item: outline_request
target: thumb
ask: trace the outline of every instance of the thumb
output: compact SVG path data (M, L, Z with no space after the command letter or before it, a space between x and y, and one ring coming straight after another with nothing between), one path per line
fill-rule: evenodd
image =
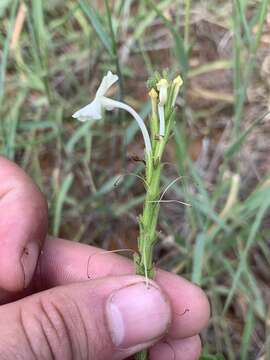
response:
M127 276L111 277L58 287L31 296L10 304L0 307L0 353L8 360L16 358L19 354L21 359L79 359L112 360L123 359L151 345L161 337L165 335L171 319L171 310L166 296L155 282L151 282L146 287L144 277L135 276Z

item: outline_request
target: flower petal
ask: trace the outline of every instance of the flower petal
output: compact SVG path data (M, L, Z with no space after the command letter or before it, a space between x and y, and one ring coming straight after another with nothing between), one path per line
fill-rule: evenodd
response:
M101 104L100 99L97 98L89 104L77 111L71 116L74 118L76 118L81 121L85 121L91 119L93 119L98 120L102 118L102 108Z
M114 74L113 75L111 71L108 71L106 75L107 76L104 76L100 85L96 93L96 97L104 96L108 90L114 83L118 81L118 76Z

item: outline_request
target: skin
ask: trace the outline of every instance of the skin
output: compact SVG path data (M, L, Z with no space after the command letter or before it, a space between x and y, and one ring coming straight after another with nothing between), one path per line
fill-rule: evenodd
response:
M35 184L18 166L0 156L0 312L0 347L1 359L94 359L98 360L123 359L146 347L150 347L150 360L174 359L197 360L202 349L199 334L209 321L210 309L208 301L203 291L183 278L158 269L154 285L166 297L170 313L167 329L156 339L128 349L123 349L114 345L107 324L104 320L104 310L103 303L111 293L121 288L145 281L141 277L133 275L133 265L131 261L114 253L109 253L94 247L48 236L47 232L48 224L47 202Z

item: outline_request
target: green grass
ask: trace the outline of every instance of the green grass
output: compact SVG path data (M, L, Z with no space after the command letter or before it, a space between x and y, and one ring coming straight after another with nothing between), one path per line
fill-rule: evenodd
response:
M130 160L133 155L142 156L142 143L135 124L130 119L114 112L106 114L106 118L98 123L78 123L71 118L72 113L90 100L103 73L109 69L118 73L120 80L117 96L134 105L146 120L150 110L145 83L154 69L168 68L172 74L180 71L185 81L174 131L166 158L165 173L162 179L164 188L180 175L182 180L176 182L166 196L170 199L178 199L190 203L193 207L182 207L178 205L162 205L160 223L159 264L192 280L204 288L211 299L213 314L209 328L203 334L205 345L203 359L253 359L269 355L269 333L268 314L270 252L269 247L269 228L270 188L268 155L258 150L267 127L269 89L264 77L260 75L263 61L270 54L262 35L270 33L266 23L269 1L250 1L246 0L197 2L164 0L157 3L151 0L139 1L90 2L84 0L56 1L26 1L26 17L16 47L10 47L21 2L5 0L0 4L0 152L20 164L33 176L48 198L50 206L51 233L108 248L135 247L137 232L136 216L140 213L143 200L143 185L138 176L143 170L143 163ZM168 237L174 241L169 248L165 244ZM257 93L260 99L251 97L248 93ZM197 14L206 14L200 21Z

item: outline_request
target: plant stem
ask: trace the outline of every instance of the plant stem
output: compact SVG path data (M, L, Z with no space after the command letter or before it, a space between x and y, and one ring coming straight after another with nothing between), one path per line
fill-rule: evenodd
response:
M148 350L144 350L140 352L135 355L135 360L148 360Z
M158 204L160 193L160 179L161 165L160 163L156 165L152 164L153 166L151 172L146 177L146 181L148 185L144 205L143 214L141 215L139 220L140 232L138 240L138 245L139 255L136 261L136 273L144 276L147 278L154 278L154 271L152 255L152 250L154 245L156 241L156 229L159 211L159 202ZM153 159L149 160L153 162Z
M138 240L138 245L139 255L135 258L136 274L144 276L151 279L154 278L155 272L154 273L153 254L153 247L156 241L156 229L159 211L160 183L161 164L160 162L155 166L153 158L150 158L152 169L146 175L146 180L148 184L144 205L143 212L139 220L140 232ZM136 354L135 359L138 360L148 360L148 354L147 349Z
M157 239L156 230L160 205L159 206L160 190L160 178L162 165L161 163L161 159L166 139L163 138L159 140L154 152L158 156L148 155L146 159L146 180L147 186L143 212L139 219L139 225L140 231L138 241L138 246L139 254L134 258L135 262L136 274L144 276L147 279L153 279L155 274L153 260L153 247ZM148 360L148 351L144 350L135 355L135 360Z

